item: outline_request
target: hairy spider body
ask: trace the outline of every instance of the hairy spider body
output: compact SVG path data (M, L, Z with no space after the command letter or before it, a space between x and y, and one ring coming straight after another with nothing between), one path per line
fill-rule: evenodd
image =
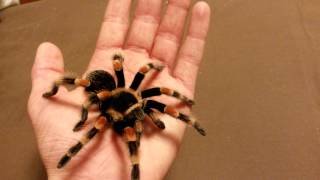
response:
M131 91L129 90L131 89L119 88L121 89L116 89L110 98L100 104L100 111L107 112L109 115L111 120L110 122L113 128L118 134L122 134L124 128L129 127L130 127L134 128L135 122L138 120L143 120L144 118L144 113L142 109L142 106L141 99L137 94Z
M83 79L72 76L65 76L55 81L51 90L42 95L47 98L56 94L60 85L68 84L85 87L85 91L89 94L88 98L82 106L81 117L80 121L76 124L73 130L78 131L82 128L88 117L88 109L93 104L98 104L99 108L100 114L96 121L94 126L88 131L78 143L71 147L58 163L58 168L61 168L69 162L82 148L86 144L103 128L105 127L107 123L111 125L112 129L120 135L124 137L128 147L132 165L131 176L131 180L139 180L140 175L139 164L139 155L138 150L140 143L140 138L143 132L143 128L145 116L149 116L153 123L160 129L165 129L164 123L156 117L156 111L167 114L184 122L194 127L201 135L205 135L205 131L200 127L199 123L189 116L179 112L174 108L153 100L147 98L162 95L171 96L180 100L189 105L193 105L194 101L179 93L171 89L163 87L157 87L141 91L137 91L138 88L145 76L151 69L162 70L162 66L150 63L142 67L135 76L132 83L129 88L125 88L125 80L122 67L123 57L117 54L113 58L113 65L117 79L117 84L111 74L103 70L98 70L91 72Z
M116 88L116 84L114 79L112 75L107 72L103 70L97 70L88 74L86 78L90 83L90 85L86 87L85 86L85 91L89 92L93 92L97 93L102 90L108 90L110 91L115 89Z

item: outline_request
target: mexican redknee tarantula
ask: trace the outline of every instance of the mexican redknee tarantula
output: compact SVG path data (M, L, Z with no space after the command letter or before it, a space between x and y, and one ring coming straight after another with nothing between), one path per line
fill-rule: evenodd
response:
M153 96L165 95L174 97L189 105L193 105L194 101L174 90L164 87L156 87L144 90L140 92L137 90L145 76L151 69L161 71L163 66L158 65L151 63L145 65L140 68L129 88L125 88L125 81L122 64L124 59L120 54L113 55L113 66L117 80L117 85L111 74L103 70L96 70L88 74L85 79L75 77L65 76L55 81L51 91L44 93L43 97L47 98L56 94L60 85L68 84L85 87L85 91L89 94L87 101L82 106L81 118L72 131L77 131L81 129L88 117L88 108L95 103L99 106L100 115L97 119L93 128L89 130L79 142L70 148L66 154L62 157L57 166L60 169L69 162L81 149L87 143L108 123L120 135L126 140L130 155L130 159L132 164L131 179L135 180L139 180L139 158L138 149L140 142L140 138L143 131L144 117L148 116L158 128L165 129L165 124L159 119L157 119L154 113L158 111L169 115L193 126L203 137L206 133L194 119L184 114L179 112L174 108L153 100L146 99Z

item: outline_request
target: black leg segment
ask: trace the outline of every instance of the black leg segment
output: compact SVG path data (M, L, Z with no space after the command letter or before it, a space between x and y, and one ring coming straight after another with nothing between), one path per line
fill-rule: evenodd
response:
M160 129L165 129L165 126L164 122L160 120L160 119L156 117L155 112L151 109L144 109L145 113L149 116L153 123Z
M117 54L113 56L113 65L114 69L117 79L117 85L118 89L120 87L125 87L125 79L123 69L123 63L124 59L122 55L118 54Z
M161 71L163 68L163 66L154 64L152 63L148 63L148 64L140 68L138 72L135 76L133 81L130 87L131 89L136 90L137 90L145 76L145 74L149 72L152 69L156 69L154 70Z
M99 96L98 98L97 94L93 93L89 95L88 99L82 106L81 114L81 118L77 124L75 126L73 130L75 132L81 130L81 129L85 123L88 117L88 109L92 104L100 102L99 101Z
M69 149L67 153L62 157L58 163L57 168L61 168L65 166L71 159L74 156L82 149L84 145L88 143L105 125L107 120L106 119L105 117L101 116L97 119L97 120L94 127L88 131L86 135L84 135L80 141Z
M206 134L205 130L201 127L200 128L200 124L193 118L192 118L189 116L179 112L174 108L169 106L166 106L165 104L152 100L147 100L147 101L145 104L145 109L152 108L157 110L163 113L165 113L184 122L194 127L201 135L205 136Z
M138 180L140 179L139 164L139 158L138 147L136 131L134 128L130 127L126 127L123 131L124 138L126 139L128 148L129 150L130 158L132 165L131 176L131 180Z
M89 80L77 78L74 76L66 75L61 78L55 81L50 91L47 92L43 94L43 97L47 98L52 96L56 94L58 91L60 85L67 84L78 86L81 86L86 87L90 85L90 84Z
M181 94L177 91L168 88L162 87L154 87L156 88L147 89L141 92L141 96L143 99L146 98L155 96L166 95L173 97L174 97L180 100L188 105L194 105L194 101Z

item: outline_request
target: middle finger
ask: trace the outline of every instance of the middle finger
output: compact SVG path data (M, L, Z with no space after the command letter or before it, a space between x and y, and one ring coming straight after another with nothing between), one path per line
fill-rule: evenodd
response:
M183 32L184 27L186 18L190 4L190 0L170 0L165 14L163 18L157 33L151 55L156 58L161 60L169 66L169 69L172 69L174 62L180 43Z
M127 48L129 48L149 51L151 49L157 29L158 29L160 19L161 9L162 0L139 0L138 3L135 13L135 16L133 20L132 25L129 36L128 35Z

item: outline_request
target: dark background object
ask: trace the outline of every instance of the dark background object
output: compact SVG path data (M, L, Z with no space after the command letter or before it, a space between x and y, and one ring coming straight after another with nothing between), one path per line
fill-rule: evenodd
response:
M202 137L189 128L179 154L166 179L173 180L181 179L190 180L198 179L205 180L249 180L264 179L283 180L320 179L320 120L319 93L320 31L319 16L320 2L316 0L271 0L267 1L245 0L217 0L209 2L215 11L203 62L200 69L196 94L196 104L194 111L208 132L208 136ZM1 12L0 35L0 119L1 123L0 132L0 169L1 179L41 180L46 178L38 153L32 128L26 112L27 99L30 89L30 71L37 46L44 41L50 41L58 45L64 53L66 68L80 73L84 71L93 51L107 1L101 0L90 1L80 0L44 0L24 5L9 8Z

